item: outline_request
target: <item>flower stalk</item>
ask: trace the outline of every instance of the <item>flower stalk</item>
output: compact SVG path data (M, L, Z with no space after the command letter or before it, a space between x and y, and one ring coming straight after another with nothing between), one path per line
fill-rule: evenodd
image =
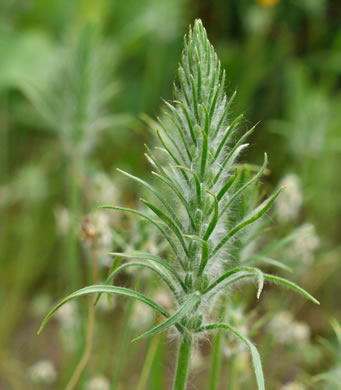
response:
M185 334L181 336L178 354L176 370L175 379L174 383L173 390L182 390L186 389L187 382L189 373L190 357L191 359L192 342L193 336L190 334Z

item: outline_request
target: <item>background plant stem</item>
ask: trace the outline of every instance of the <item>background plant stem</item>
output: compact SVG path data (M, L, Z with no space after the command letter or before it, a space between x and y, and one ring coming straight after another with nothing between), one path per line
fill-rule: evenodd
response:
M89 360L92 351L94 335L95 315L95 302L97 297L98 296L94 295L90 302L88 317L88 324L86 338L86 344L84 352L65 390L73 390L77 384L81 375L85 368ZM92 258L93 280L93 284L98 284L98 270L97 251L96 238L94 237L92 244Z
M221 352L222 346L223 334L222 330L218 330L215 339L213 347L212 356L211 372L209 390L215 390L217 387L221 366ZM226 312L226 297L225 294L222 298L219 314L219 322L223 322Z
M126 319L123 325L123 332L121 336L121 340L119 346L118 353L116 357L116 363L112 379L110 390L115 390L117 387L119 379L121 373L121 369L123 364L130 331L130 323L134 310L135 304L135 300L130 300L128 303L127 314ZM138 279L134 289L137 290L140 285L140 279Z
M82 170L81 169L81 164L76 155L70 159L69 164L70 164L68 173L69 177L68 186L70 220L70 226L67 245L68 255L67 257L68 261L68 265L67 269L69 270L68 274L70 279L68 282L71 284L70 288L75 289L79 288L81 276L80 273L79 257L78 242L78 238L77 236L80 228L81 202L81 197L80 182Z
M159 334L154 337L150 343L144 363L139 381L136 390L144 390L146 387L151 370L155 356L158 350L161 338L161 334Z
M229 376L228 381L228 385L226 388L226 390L234 390L235 388L236 370L236 357L234 353L230 358L229 361L229 367L228 374Z

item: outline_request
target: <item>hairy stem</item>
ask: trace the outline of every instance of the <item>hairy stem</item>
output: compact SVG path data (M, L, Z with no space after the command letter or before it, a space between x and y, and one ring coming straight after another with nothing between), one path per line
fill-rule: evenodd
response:
M184 333L181 337L177 363L175 378L173 390L185 390L187 382L189 371L189 367L191 355L192 343L192 335Z

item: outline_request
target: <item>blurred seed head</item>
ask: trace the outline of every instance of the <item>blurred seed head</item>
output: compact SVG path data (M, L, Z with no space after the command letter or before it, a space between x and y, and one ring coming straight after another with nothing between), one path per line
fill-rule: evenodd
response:
M266 34L269 30L271 26L274 19L272 10L267 7L260 7L255 5L247 8L245 17L247 21L246 26L251 33L258 34Z
M54 214L56 222L56 229L59 234L63 236L66 236L69 232L71 225L71 219L70 212L67 208L59 206L54 209Z
M76 303L72 301L71 301L66 304L62 306L58 312L56 314L56 318L58 321L61 327L65 329L71 329L77 326L79 322L79 317L76 305Z
M290 258L297 260L301 266L305 268L313 263L315 256L315 252L318 248L320 244L320 240L316 233L315 226L309 223L307 223L300 227L302 234L298 235L292 246L288 248L288 253Z
M54 383L57 377L57 372L55 367L51 361L47 360L41 360L33 364L29 369L29 376L32 382L32 383L42 385L50 385Z
M31 309L31 313L35 316L40 317L44 315L48 310L50 308L52 299L50 295L42 293L33 297L30 307Z
M302 384L298 382L291 382L281 387L281 390L305 390L308 388Z
M112 204L116 203L119 196L119 192L118 188L114 185L114 181L110 176L103 172L96 172L91 179L90 185L89 192L90 201L98 205L108 204Z
M304 345L308 343L310 338L311 333L309 327L305 323L301 322L295 320L290 312L286 311L283 311L276 314L271 320L268 325L268 329L275 339L280 343L286 345L294 343L297 345Z
M0 186L0 204L16 203L33 204L38 204L46 198L48 194L48 186L46 174L40 165L33 163L29 163L20 168L8 185L4 185Z
M108 297L104 294L103 293L97 303L96 307L98 311L105 313L111 312L115 308L116 304L117 300L116 302L115 296L110 296L110 302L108 301Z
M152 310L143 303L139 301L135 301L137 302L134 305L134 309L130 323L132 328L137 330L140 329L144 329L151 325L154 319L154 315Z
M277 215L279 220L283 222L287 222L295 220L298 216L303 202L303 196L300 181L297 175L293 174L289 174L282 179L280 186L286 187L282 193L277 200L276 205Z
M113 251L113 237L112 226L109 214L102 211L97 211L89 215L84 218L82 226L82 236L84 245L91 248L95 243L99 258L99 264L106 267L110 267L112 262L112 258L106 254Z
M110 390L110 383L108 379L106 377L102 376L94 376L96 377L92 377L88 382L86 388L88 390Z
M159 289L154 296L154 301L159 305L165 309L165 310L170 311L173 306L173 304L171 300L169 295L165 290Z

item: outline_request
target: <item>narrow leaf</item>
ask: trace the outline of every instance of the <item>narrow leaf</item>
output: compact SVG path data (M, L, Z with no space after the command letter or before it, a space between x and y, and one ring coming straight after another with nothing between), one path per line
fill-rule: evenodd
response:
M218 136L216 135L219 134L220 129L226 118L228 113L230 110L233 102L236 96L237 92L238 91L234 91L234 92L229 100L224 112L222 115L220 120L215 131L214 136Z
M255 374L257 383L258 390L265 390L264 376L260 356L258 351L254 344L246 337L239 333L235 328L228 324L222 323L215 323L217 324L212 324L204 326L205 327L200 328L198 332L204 332L210 330L219 329L223 329L227 330L231 332L246 344L250 351L252 359Z
M183 133L183 129L185 128L184 124L181 118L176 109L172 105L167 102L165 102L166 104L173 113L175 117L175 119L169 112L165 111L165 114L171 121L176 127L186 151L189 161L190 161L194 160L190 152L189 146ZM162 126L162 130L163 129L178 151L181 156L183 154L180 150L180 146L174 141L174 137L171 136L168 132L165 127L162 123L160 119L159 122ZM183 157L183 161L185 162L186 161Z
M152 255L152 254L140 252L129 253L111 252L113 253L109 253L109 255L114 256L121 256L122 258L133 259L138 259L151 261L156 263L162 266L173 275L180 285L181 285L186 293L187 289L180 276L174 267L173 267L166 261L160 257Z
M195 293L189 297L187 301L171 316L164 322L132 340L134 342L156 334L161 332L167 329L173 325L177 323L195 307L200 300L200 293Z
M200 205L201 199L201 184L198 175L192 170L186 167L179 165L175 168L182 170L180 171L190 172L193 177L195 182L197 197L198 202Z
M101 206L98 207L100 208L111 209L113 210L122 211L134 214L145 219L149 222L153 224L161 233L166 240L168 241L176 256L178 255L178 252L176 246L173 241L167 233L160 225L161 224L157 222L145 214L133 209L115 206L105 205Z
M201 261L198 270L198 276L200 276L203 272L207 263L208 259L208 242L202 239L198 236L194 235L183 235L184 237L200 242L202 245L202 250Z
M262 168L261 168L255 176L246 183L237 191L234 194L231 198L223 208L220 215L223 215L228 208L233 202L237 197L251 185L258 180L259 177L261 177L265 170L267 165L267 155L265 152L264 156L264 160Z
M258 268L250 267L237 267L226 272L212 283L207 288L204 293L205 294L210 291L216 287L220 289L224 288L233 283L241 279L248 277L257 277L258 281L258 290L257 295L260 295L263 287L264 281L264 277L262 272Z
M50 311L43 321L41 326L38 332L39 335L43 329L46 325L49 320L54 314L58 309L68 302L74 299L84 295L95 293L107 293L121 295L133 298L138 300L146 304L164 316L164 317L169 318L170 314L155 302L149 298L140 293L130 289L126 288L113 286L103 285L94 285L87 287L83 288L71 294L65 298L57 305Z
M135 262L131 261L121 265L110 273L105 282L107 286L114 278L117 274L127 268L134 266L138 266L146 268L156 273L167 285L172 292L175 298L178 299L178 293L175 287L169 278L164 273L154 266L146 263L140 262Z
M201 132L203 137L202 146L201 158L200 173L200 177L203 178L205 174L205 170L207 161L208 145L208 141L207 134L202 130Z
M309 300L318 305L320 305L320 302L302 288L300 287L296 284L286 279L276 276L269 274L264 274L264 278L269 281L288 287L302 295Z
M219 207L218 200L214 193L213 193L209 191L205 191L213 197L214 201L214 212L212 218L203 238L203 240L207 241L215 228L217 224L219 216Z
M244 114L241 114L234 120L228 128L220 144L217 149L214 159L215 160L219 157L220 153L222 150L225 144L235 127L244 116Z
M150 190L160 201L167 210L173 219L176 224L177 224L179 228L182 228L182 225L175 214L172 208L167 201L166 201L164 196L157 190L151 185L145 181L131 174L120 169L117 169L117 171L123 174L128 177L144 186L146 188Z
M149 202L141 198L140 200L158 216L161 220L161 221L165 222L178 238L187 256L188 256L188 250L182 236L182 234L178 227L176 225L174 221L161 210L157 207Z
M237 176L237 169L235 169L234 175L230 177L230 178L223 187L222 187L217 196L218 201L220 201L225 194L227 192L234 182Z
M286 271L291 272L293 271L292 268L284 264L280 261L264 256L260 255L256 255L252 257L243 262L243 264L262 263L270 265L276 267L280 268Z
M251 213L241 222L230 231L219 243L215 248L212 253L212 255L216 254L227 242L227 241L242 229L247 226L261 218L272 205L282 190L282 187L276 193L266 200Z
M214 184L216 184L220 178L223 172L229 172L231 168L240 154L242 150L248 147L250 145L247 143L239 146L231 151L223 162L220 167L220 169L214 180Z
M185 208L191 223L192 228L196 231L196 226L192 215L192 211L188 203L181 192L179 190L169 178L154 172L151 173L158 178L161 181L170 187L177 196Z

